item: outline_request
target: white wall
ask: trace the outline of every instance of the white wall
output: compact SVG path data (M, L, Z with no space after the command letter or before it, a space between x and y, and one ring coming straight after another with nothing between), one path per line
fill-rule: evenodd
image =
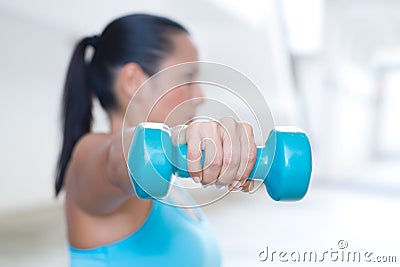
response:
M45 27L40 23L2 12L0 18L1 43L0 56L1 60L0 67L1 78L0 85L0 119L2 126L0 145L2 152L0 156L1 167L0 182L0 210L7 210L16 207L28 206L38 203L51 200L52 178L56 155L56 148L60 141L57 137L60 96L60 87L66 66L62 63L67 61L71 40L68 36L49 26Z
M322 39L323 45L321 50L311 55L300 55L295 58L298 73L300 90L304 91L306 108L309 115L309 127L314 143L314 153L316 154L315 169L321 176L336 179L349 179L361 170L368 170L368 166L373 165L376 158L373 151L374 133L377 126L375 119L376 111L375 106L379 97L375 69L375 64L381 64L376 56L383 51L394 63L397 57L389 52L400 45L398 31L399 19L396 12L400 7L400 2L388 0L383 1L365 0L325 0ZM375 177L377 183L383 177ZM391 124L398 124L393 120Z

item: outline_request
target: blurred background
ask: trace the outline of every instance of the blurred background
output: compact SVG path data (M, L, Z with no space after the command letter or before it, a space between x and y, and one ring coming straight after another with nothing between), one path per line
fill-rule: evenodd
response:
M171 17L187 26L199 48L202 60L213 61L231 66L244 73L257 85L269 103L277 125L296 125L307 131L312 142L314 161L311 187L304 200L294 203L277 203L267 197L263 187L254 194L235 193L204 209L217 235L223 255L224 266L264 266L268 263L259 261L258 255L267 245L270 249L292 251L322 251L336 249L338 240L346 240L351 251L370 251L377 255L396 256L399 263L400 218L396 215L400 208L400 52L400 0L206 0L100 1L0 0L0 119L1 125L0 152L0 266L69 266L61 197L55 200L53 191L54 169L61 141L59 116L61 96L65 73L74 44L82 37L99 33L107 23L116 17L133 12L147 12ZM104 115L97 111L95 129L104 129Z

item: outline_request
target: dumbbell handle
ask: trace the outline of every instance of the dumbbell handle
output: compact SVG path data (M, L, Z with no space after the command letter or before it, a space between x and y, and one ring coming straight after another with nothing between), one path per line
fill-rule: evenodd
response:
M173 160L173 173L177 176L183 178L189 178L191 177L187 170L187 147L186 143L181 145L173 146L172 154ZM272 161L268 160L274 155L267 155L265 147L257 147L257 157L253 169L248 178L250 180L255 179L259 179L263 180L267 175ZM202 154L202 166L204 166L204 151Z
M278 127L270 132L270 134L264 146L257 147L257 155L254 167L248 178L249 180L258 179L263 181L270 196L276 200L297 200L302 198L307 191L310 179L312 159L311 158L311 148L307 135L298 128L292 128ZM177 145L172 147L172 172L179 177L186 178L191 177L187 171L187 144ZM202 155L202 163L204 167L204 152Z

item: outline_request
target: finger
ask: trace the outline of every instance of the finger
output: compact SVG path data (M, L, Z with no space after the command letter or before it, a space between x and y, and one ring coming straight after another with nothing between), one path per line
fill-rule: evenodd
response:
M210 184L216 181L220 174L222 165L222 145L219 134L216 131L212 131L213 135L204 140L203 139L204 151L204 159L203 182L205 184Z
M247 123L242 123L243 131L244 131L240 138L241 142L241 159L239 168L236 179L241 181L242 186L246 181L252 171L256 161L257 155L257 148L255 143L254 138L253 130L251 125Z
M221 185L230 185L234 183L235 185L239 181L234 181L240 164L240 160L241 156L240 155L240 142L239 137L234 130L228 131L230 130L224 130L222 134L222 150L223 152L221 173L218 179L217 183Z
M194 181L198 183L202 181L202 166L201 159L202 155L201 146L201 138L202 138L199 132L200 131L190 130L189 129L186 131L187 149L187 166L188 172L193 179Z

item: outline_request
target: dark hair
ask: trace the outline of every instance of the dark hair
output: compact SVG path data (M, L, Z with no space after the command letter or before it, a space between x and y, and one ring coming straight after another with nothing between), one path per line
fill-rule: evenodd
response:
M117 108L117 103L113 88L116 70L129 62L136 62L147 75L151 76L157 72L160 61L174 49L172 41L169 37L170 33L188 32L183 26L167 18L145 14L134 14L121 17L108 24L100 36L87 37L82 39L76 46L71 59L67 73L62 102L63 140L62 147L58 161L55 185L56 197L64 185L64 175L74 147L79 138L91 131L92 117L92 97L97 96L102 107L108 111ZM87 46L92 46L94 50L92 58L88 63L85 59L85 54Z

